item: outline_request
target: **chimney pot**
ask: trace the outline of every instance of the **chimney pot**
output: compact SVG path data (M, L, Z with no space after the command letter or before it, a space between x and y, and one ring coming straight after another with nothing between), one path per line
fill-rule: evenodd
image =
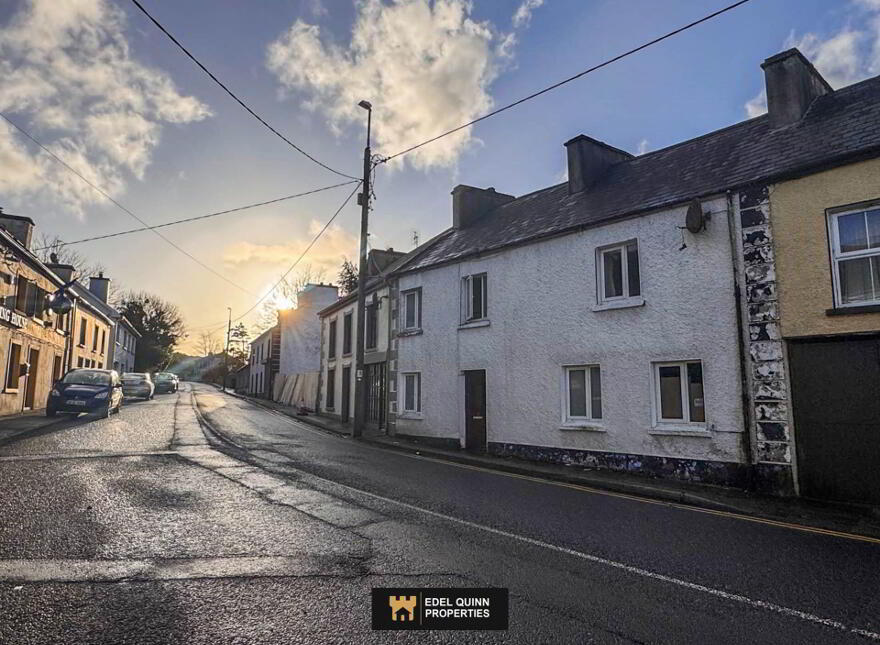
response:
M804 55L797 48L793 48L766 59L761 66L765 74L765 83L769 117L774 129L795 123L801 119L815 99L833 91L827 82Z

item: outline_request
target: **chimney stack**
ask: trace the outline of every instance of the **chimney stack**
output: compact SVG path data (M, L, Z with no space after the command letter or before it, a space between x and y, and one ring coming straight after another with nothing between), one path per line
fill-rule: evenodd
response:
M88 287L90 292L99 298L102 302L107 303L108 301L110 279L103 276L103 272L99 272L98 277L90 277Z
M490 211L499 206L514 200L514 196L496 192L493 187L482 189L465 185L458 185L452 190L453 202L453 228L458 230L472 226L480 219Z
M782 127L798 122L816 98L833 91L831 87L803 54L797 48L793 48L766 59L761 66L764 70L769 119L774 128Z
M592 187L610 167L618 163L635 158L631 154L594 139L581 134L565 143L567 151L569 194L579 193Z
M30 251L34 225L32 218L4 213L0 207L0 226L10 233L14 238L26 248Z

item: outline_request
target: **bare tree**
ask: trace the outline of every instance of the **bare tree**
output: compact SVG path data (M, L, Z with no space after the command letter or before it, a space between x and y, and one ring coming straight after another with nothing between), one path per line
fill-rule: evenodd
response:
M199 336L196 347L200 355L205 356L209 356L220 353L223 349L223 343L210 332L202 332Z
M326 272L322 269L318 270L313 269L312 265L307 265L292 278L288 279L283 278L273 292L262 304L257 320L253 326L253 335L257 336L274 326L278 321L278 310L297 306L297 294L308 284L323 281Z
M33 246L35 253L42 262L49 263L69 264L73 266L79 279L98 275L106 269L101 263L95 262L71 246L66 245L59 236L40 232Z

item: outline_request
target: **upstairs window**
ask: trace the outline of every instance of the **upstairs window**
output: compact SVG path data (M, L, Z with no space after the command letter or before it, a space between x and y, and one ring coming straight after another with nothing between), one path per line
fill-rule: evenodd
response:
M79 340L78 345L84 348L86 344L87 324L87 319L83 316L80 321L79 336Z
M705 403L704 399L702 365L700 361L685 361L687 362L659 363L654 365L655 393L655 406L658 423L705 424Z
M343 356L352 354L352 313L350 312L344 315L343 324L343 345L342 350Z
M833 269L837 305L848 306L880 303L880 205L869 209L835 214L830 217L831 227Z
M365 349L374 349L377 347L378 335L378 304L371 304L366 307L365 313L366 317L365 338Z
M420 329L421 325L421 288L408 290L401 293L401 297L403 305L402 322L402 330Z
M565 401L565 421L571 423L602 419L602 413L601 378L599 365L590 366L570 366L565 368L565 382L566 386Z
M329 324L328 357L332 359L336 357L337 328L337 320L332 320Z
M599 295L600 302L605 302L641 296L638 243L634 240L620 244L599 249L597 258Z
M483 273L474 275L467 276L462 279L462 309L464 322L468 322L480 320L487 318L487 274Z

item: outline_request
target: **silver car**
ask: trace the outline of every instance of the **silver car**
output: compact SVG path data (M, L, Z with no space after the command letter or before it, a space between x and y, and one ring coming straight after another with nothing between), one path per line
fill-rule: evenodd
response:
M149 400L154 398L155 387L149 373L141 373L129 372L122 375L122 386L123 394L126 398L133 397Z

